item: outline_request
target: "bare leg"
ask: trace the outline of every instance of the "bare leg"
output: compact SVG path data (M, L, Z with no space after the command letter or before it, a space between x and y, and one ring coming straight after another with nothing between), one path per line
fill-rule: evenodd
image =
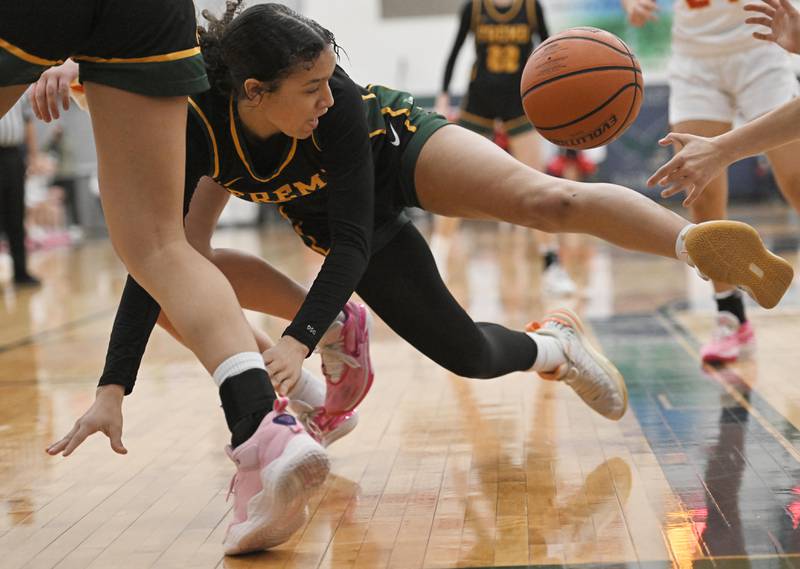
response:
M231 284L242 307L287 320L292 320L304 301L308 290L276 269L260 257L241 251L229 249L215 249L211 257L212 262L219 268Z
M728 183L727 173L711 181L700 198L690 209L692 219L696 222L723 219L727 219ZM674 131L710 137L730 131L732 124L714 121L687 121L679 123L674 126ZM734 287L727 283L713 282L714 290L718 293L732 290Z
M274 342L270 336L267 333L251 324L250 324L253 335L258 346L259 351L262 353L268 349L274 346ZM171 323L164 312L162 311L159 315L157 323L176 340L185 346L183 340L180 335Z
M545 170L541 150L541 136L535 131L531 130L511 137L509 137L509 147L511 154L521 162L529 167L542 172ZM558 238L556 235L534 230L534 235L541 252L554 251L558 251Z
M782 194L796 211L800 214L800 161L797 160L800 155L800 142L794 142L772 150L766 154L769 161L773 169L774 174Z
M257 351L255 340L229 283L218 269L190 246L186 240L182 224L182 199L184 182L186 97L152 98L93 83L86 83L86 90L97 148L99 178L104 211L113 245L130 272L164 309L182 338L210 373L223 361L236 353Z
M535 131L531 130L514 136L509 136L509 149L512 155L525 165L540 171L544 171L544 167L541 148L541 136Z
M571 232L591 234L624 248L675 258L675 245L678 234L688 221L632 190L612 184L587 184L552 177L527 167L481 137L457 126L446 126L436 132L424 146L417 164L415 178L418 197L424 208L441 215L500 220L549 232ZM455 168L442 169L441 164L459 165Z
M0 117L4 116L7 111L12 107L29 86L26 85L13 85L15 86L0 87Z

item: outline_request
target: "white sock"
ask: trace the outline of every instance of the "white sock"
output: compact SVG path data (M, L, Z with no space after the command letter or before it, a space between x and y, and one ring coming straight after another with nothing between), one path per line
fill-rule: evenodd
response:
M676 239L675 246L675 251L677 259L692 266L694 266L690 261L689 256L684 244L685 238L686 235L691 228L695 227L696 224L692 224L690 223L683 228L679 233Z
M301 401L315 408L323 405L325 400L326 392L326 387L325 382L306 369L302 367L300 379L296 383L292 389L287 395L291 400L296 400Z
M553 371L559 366L567 362L561 343L556 337L527 332L527 334L538 346L537 357L531 369L535 371L539 371L548 372Z
M250 369L262 369L266 371L263 356L257 352L242 352L229 357L220 364L213 373L213 379L217 387L221 387L225 380L230 377L241 373Z

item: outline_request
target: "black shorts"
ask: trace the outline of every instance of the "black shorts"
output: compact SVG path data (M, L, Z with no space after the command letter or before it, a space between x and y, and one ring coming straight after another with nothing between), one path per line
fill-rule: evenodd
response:
M194 94L207 89L208 83L197 40L195 10L192 0L3 0L0 4L0 86L23 85L35 82L47 67L58 65L70 57L80 64L80 81L94 82L145 95L160 96L177 96Z
M532 130L533 126L527 118L524 111L519 93L519 83L515 81L504 81L496 83L479 84L475 82L471 83L462 103L458 124L463 127L485 136L491 136L494 132L495 120L500 120L507 134L513 136Z

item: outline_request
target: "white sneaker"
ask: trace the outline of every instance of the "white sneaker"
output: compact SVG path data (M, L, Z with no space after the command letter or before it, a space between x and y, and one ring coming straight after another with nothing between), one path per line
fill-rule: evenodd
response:
M546 315L542 321L530 323L526 328L529 333L554 337L561 343L567 362L551 372L537 372L543 379L550 380L564 381L594 410L608 419L619 420L627 409L628 402L627 391L623 377L616 367L591 344L584 333L582 323L577 315L566 309L559 309Z
M542 291L545 295L557 297L564 297L574 295L577 289L576 285L562 266L558 263L552 263L542 274Z

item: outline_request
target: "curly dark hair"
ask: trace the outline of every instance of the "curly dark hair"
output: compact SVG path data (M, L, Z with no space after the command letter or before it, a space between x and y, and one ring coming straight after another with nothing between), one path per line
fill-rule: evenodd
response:
M202 15L208 22L207 27L198 26L199 41L212 89L227 94L234 91L239 98L244 95L243 81L251 77L264 83L264 92L274 92L280 86L280 82L300 66L310 67L325 48L330 45L338 57L340 49L333 34L313 20L299 14L282 4L270 3L256 5L243 10L242 0L227 0L225 13L219 19L204 9Z

